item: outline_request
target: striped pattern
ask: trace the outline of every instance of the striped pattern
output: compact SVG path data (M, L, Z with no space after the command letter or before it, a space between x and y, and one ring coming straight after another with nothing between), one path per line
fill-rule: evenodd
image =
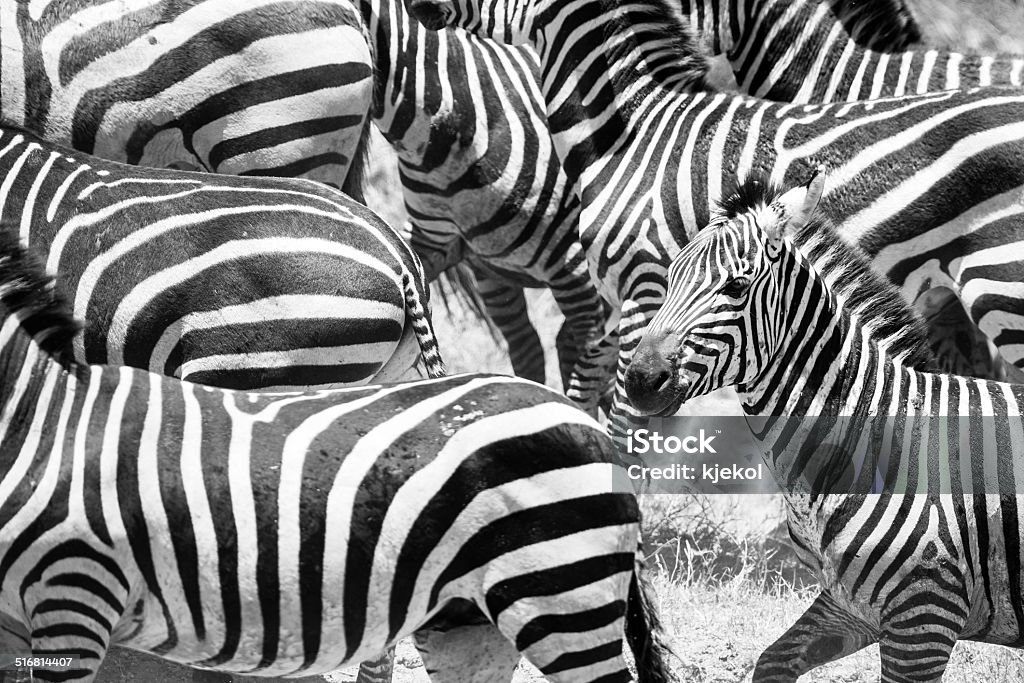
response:
M665 304L652 320L627 372L629 396L644 412L658 412L723 386L735 386L767 466L786 493L790 535L822 582L822 593L797 622L760 657L754 681L793 681L810 669L878 641L883 681L938 681L957 638L1019 646L1024 640L1024 549L1020 541L1022 416L1024 386L916 370L928 352L923 328L895 291L814 212L822 184L814 182L783 194L761 182L727 201L718 220L682 250L672 264ZM904 424L907 430L899 438L883 426ZM873 458L874 467L857 462L858 454ZM799 432L787 416L801 416ZM911 432L912 424L932 426Z
M373 92L372 54L355 8L349 0L199 0L193 1L11 0L0 6L0 84L0 112L6 122L29 127L48 139L103 158L144 166L181 168L242 175L302 176L339 186L357 166L345 189L358 190L361 170L360 145L366 143Z
M874 268L899 286L908 301L917 301L929 288L944 287L955 293L973 320L1018 372L1024 367L1024 270L1020 195L1024 184L1024 95L1017 90L948 92L871 102L818 105L781 104L704 90L705 65L687 24L661 0L639 0L611 5L560 0L532 0L512 5L499 0L413 0L416 13L436 27L447 21L512 42L530 41L540 54L543 89L557 151L582 194L581 240L603 293L617 309L633 301L648 318L664 298L666 272L672 256L708 221L711 209L731 177L765 171L774 182L791 183L823 164L830 172L822 204L829 215L844 217L839 234L871 255ZM619 387L616 403L616 437L634 416ZM623 337L618 372L627 365L630 339Z
M133 369L67 364L74 325L13 236L0 232L0 388L0 428L5 455L0 473L0 590L16 599L3 603L8 636L36 655L78 653L82 667L68 672L35 670L39 680L91 680L109 645L119 644L206 669L274 675L326 672L371 655L428 623L477 628L454 652L478 667L493 665L499 655L510 671L521 651L554 681L629 681L621 640L626 631L644 681L668 681L658 627L638 576L638 507L601 426L549 389L521 380L476 374L381 387L306 393L242 393L196 385ZM420 632L443 654L446 633Z
M425 306L428 294L418 260L399 234L364 207L335 190L304 180L245 178L136 168L101 160L54 146L20 129L0 127L0 221L4 232L19 236L39 254L47 254L47 268L60 273L59 286L72 300L75 314L90 323L74 344L77 360L130 366L220 386L241 388L363 384L372 379L396 378L415 364L422 351L429 374L439 377L444 371Z
M570 383L569 375L588 341L600 335L605 316L578 237L579 203L554 152L539 88L537 58L531 49L502 47L456 30L431 34L407 15L402 0L365 0L359 5L373 42L379 88L374 115L375 123L398 153L400 177L411 225L410 241L425 263L428 280L461 257L472 266L488 313L505 338L516 374L544 382L544 358L537 334L527 317L523 287L549 287L566 321L556 343L564 387ZM595 399L577 394L573 397L588 405Z
M738 87L745 93L772 100L803 103L865 100L979 86L1021 86L1024 82L1024 55L979 55L929 48L919 43L920 32L906 5L896 0L818 2L813 0L681 0L680 8L716 54L725 54L731 63Z

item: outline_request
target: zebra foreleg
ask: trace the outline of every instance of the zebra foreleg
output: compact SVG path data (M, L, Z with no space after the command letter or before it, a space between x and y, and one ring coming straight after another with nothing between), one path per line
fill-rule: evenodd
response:
M567 391L570 386L572 372L579 365L580 359L592 349L604 335L606 323L609 317L609 311L586 271L582 277L572 274L550 283L552 293L564 319L556 338L556 346L563 391Z
M501 681L510 681L520 657L519 653L498 629L489 624L462 626L444 630L422 630L414 634L414 642L422 657L426 671L433 683L493 683Z
M569 373L567 382L564 386L566 395L582 409L595 416L599 407L609 412L611 408L611 399L602 406L602 401L606 396L610 388L614 389L613 372L619 348L617 333L612 333L589 347L586 352L577 358Z
M935 544L930 541L925 547L921 564L913 569L895 588L886 599L880 623L881 628L880 645L881 677L882 683L908 683L937 682L941 680L958 637L964 629L970 610L964 576L952 559L936 559L935 554L929 557L929 549L934 550Z
M879 637L878 631L858 617L851 614L835 603L827 592L823 592L787 631L764 651L757 661L753 677L753 683L768 683L795 682L802 675L812 669L850 654L878 641Z

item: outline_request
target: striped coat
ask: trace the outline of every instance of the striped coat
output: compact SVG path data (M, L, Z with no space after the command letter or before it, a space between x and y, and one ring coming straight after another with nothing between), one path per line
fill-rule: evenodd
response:
M625 377L630 398L643 413L669 413L682 402L724 386L736 386L750 428L767 467L785 494L790 533L798 552L821 581L821 593L803 615L758 660L753 681L795 682L804 672L878 642L883 681L939 681L957 639L970 639L1019 647L1024 640L1024 551L1020 541L1024 437L1024 386L922 371L930 355L922 323L891 286L815 212L824 179L820 176L808 186L781 193L767 183L747 184L723 203L721 213L673 261L666 302L649 324Z
M925 306L924 293L939 286L953 292L974 321L1018 371L1024 368L1024 303L1017 284L1024 279L1019 209L1024 177L1019 160L1024 149L1024 94L1019 89L954 91L869 102L804 105L781 104L712 91L705 87L706 65L684 21L662 0L622 3L537 0L509 4L500 0L414 0L415 11L433 26L457 24L511 43L529 42L540 51L543 91L558 152L581 192L581 238L593 271L618 310L635 305L647 320L665 295L665 274L673 254L696 234L732 177L763 172L776 182L793 182L821 164L831 171L822 197L825 212L843 219L839 234L871 255L874 268L899 285L906 299ZM615 424L616 436L633 417L619 386ZM624 371L634 339L623 339L618 372Z
M350 194L359 194L373 93L373 62L368 40L354 5L346 0L316 0L300 3L278 0L205 0L183 3L172 0L109 2L82 0L50 2L10 0L0 4L0 86L0 114L6 122L31 128L49 140L104 158L137 165L180 168L230 174L300 176L345 187Z
M510 673L521 651L556 681L630 679L621 648L626 634L644 681L670 681L658 624L639 578L637 504L602 427L553 391L523 380L475 375L356 389L299 393L243 393L197 385L130 368L76 365L70 343L77 328L40 268L9 233L0 233L0 494L0 585L5 641L37 656L77 655L81 659L70 671L42 665L34 673L43 680L91 680L109 645L119 644L205 669L273 675L326 672L374 654L396 639L420 631L430 655L450 652L480 670Z
M396 378L416 363L421 351L433 376L444 373L426 308L428 294L418 259L398 233L365 208L338 191L311 181L220 176L124 166L53 146L23 130L0 127L0 224L47 258L47 266L60 274L57 286L70 297L76 314L90 323L75 343L76 357L82 361L132 366L225 387L255 387L362 384L373 378Z

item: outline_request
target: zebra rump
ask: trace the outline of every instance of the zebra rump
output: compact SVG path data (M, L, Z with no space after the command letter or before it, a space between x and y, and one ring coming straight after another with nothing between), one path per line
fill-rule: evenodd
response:
M102 160L50 144L20 128L0 125L0 173L8 190L0 211L2 231L19 237L38 254L43 254L86 329L74 344L79 362L127 365L223 387L247 389L272 386L349 385L397 378L417 361L417 343L432 377L444 374L426 307L428 294L419 260L399 234L375 214L337 190L307 180L226 176L134 167Z

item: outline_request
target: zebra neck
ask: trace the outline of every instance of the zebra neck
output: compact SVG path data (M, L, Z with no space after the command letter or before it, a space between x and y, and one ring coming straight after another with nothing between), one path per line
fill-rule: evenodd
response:
M559 157L570 177L577 178L597 160L622 147L631 131L639 128L639 117L645 113L645 105L651 94L659 90L659 83L651 77L651 65L678 59L662 41L649 48L628 21L618 16L619 10L607 6L605 2L569 3L564 7L548 7L539 2L537 14L557 13L534 34L533 45L540 57L540 84L547 108L548 123ZM668 59L658 55L659 50L670 53Z
M745 27L749 25L756 12L759 0L681 0L680 5L681 12L687 19L691 27L699 36L703 45L710 50L712 55L728 54L732 52Z
M430 68L419 69L419 58L427 56L422 53L424 28L417 22L411 21L401 0L360 0L359 9L364 23L368 28L373 46L375 91L373 118L379 129L389 143L400 142L401 134L412 125L412 121L401 121L402 117L411 118L419 114L416 90L418 84L426 95L436 91L437 84L417 82L423 75L428 77L436 71ZM434 45L443 41L448 31L438 32ZM393 126L399 129L397 133L392 132Z
M467 33L450 30L430 32L408 15L402 0L364 0L359 4L363 19L369 28L374 47L375 87L373 119L378 129L404 162L416 165L438 166L450 149L459 145L459 137L473 129L477 99L468 84L467 61L471 52Z
M795 296L775 323L777 340L767 352L771 359L756 377L739 387L741 400L747 414L753 416L831 416L849 415L863 407L858 401L862 391L876 378L898 372L899 364L885 354L884 341L858 318L846 311L820 278L812 277L804 286L802 296Z
M823 102L846 99L857 72L856 65L866 64L873 52L858 45L835 16L827 2L814 3L806 2L779 3L768 0L751 0L747 5L747 19L732 46L726 53L740 91L761 98L800 103ZM853 64L852 70L842 68Z
M1020 85L1024 80L1024 59L1015 55L984 56L920 48L905 50L910 36L894 26L889 40L879 37L873 48L864 46L852 36L827 2L778 2L774 0L750 0L740 18L720 17L717 24L738 27L732 47L714 52L727 54L740 92L775 101L799 103L824 103L867 100L989 85ZM705 41L713 38L703 26L700 32ZM726 13L730 3L722 2L720 12Z

